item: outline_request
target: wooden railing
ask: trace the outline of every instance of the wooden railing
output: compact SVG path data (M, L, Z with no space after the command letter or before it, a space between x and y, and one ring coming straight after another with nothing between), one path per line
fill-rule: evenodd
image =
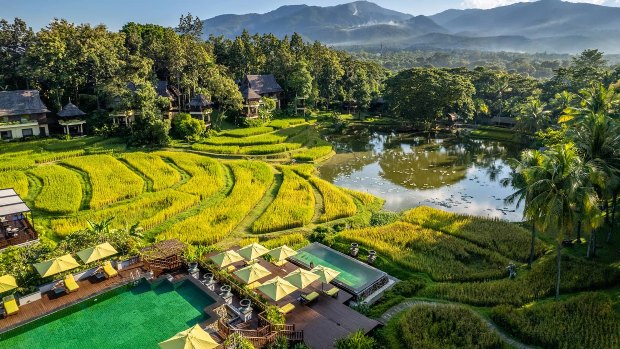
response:
M255 330L238 329L228 326L222 319L218 320L218 331L223 338L227 338L233 334L238 334L251 341L255 347L259 348L272 343L279 337L285 337L290 343L299 343L303 342L304 336L303 330L299 331L294 330L294 325L274 325L267 322L267 325L261 327L260 322L260 316L259 318L259 328ZM292 326L293 330L286 330L282 328L291 328Z
M17 233L16 236L8 238L0 239L0 249L6 248L10 246L14 246L26 243L27 242L37 240L38 236L36 232L28 222L24 221L26 226L23 230Z

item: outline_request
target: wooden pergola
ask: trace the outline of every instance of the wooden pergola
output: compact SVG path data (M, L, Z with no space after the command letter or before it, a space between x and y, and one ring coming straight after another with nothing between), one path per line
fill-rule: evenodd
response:
M163 273L180 269L183 265L183 255L187 248L186 244L176 239L172 239L159 242L140 250L140 258L147 270L152 270L155 275L159 275Z

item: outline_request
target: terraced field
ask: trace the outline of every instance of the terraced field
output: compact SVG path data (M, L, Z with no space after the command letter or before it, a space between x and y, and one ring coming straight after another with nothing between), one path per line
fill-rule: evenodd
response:
M342 190L314 176L312 167L274 165L267 162L247 159L223 160L210 157L205 153L180 151L130 152L113 142L94 138L66 141L41 141L12 145L0 151L0 187L13 187L33 208L37 229L44 238L59 240L74 232L87 229L89 224L112 218L111 229L124 229L136 225L143 228L146 239L176 238L189 243L206 245L219 244L231 244L260 234L269 233L270 238L279 238L279 234L290 229L319 224L354 216L365 204L362 194ZM231 130L200 146L209 147L232 147L237 154L269 154L273 151L293 151L302 147L303 140L312 138L310 126L296 119L279 121L270 127ZM283 142L295 136L295 143Z

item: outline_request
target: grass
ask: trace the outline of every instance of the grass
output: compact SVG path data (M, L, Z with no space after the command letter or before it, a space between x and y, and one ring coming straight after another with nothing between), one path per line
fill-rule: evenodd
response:
M75 172L62 166L56 165L46 165L37 167L29 171L41 181L42 185L42 189L34 201L34 207L41 210L51 213L64 214L76 213L80 208L82 200L83 190L81 183L80 176Z
M496 332L487 326L481 318L471 310L466 308L452 305L418 304L400 314L391 320L383 331L386 348L480 348L508 348Z
M21 171L5 171L0 173L0 189L13 188L20 197L25 198L29 195L29 184L28 179L25 173Z
M114 218L111 224L113 228L126 228L136 224L147 230L161 223L190 208L199 202L199 197L194 195L189 194L170 189L153 193L147 193L140 197L130 202L117 205L99 210L87 211L83 211L73 217L60 218L52 220L51 225L54 231L60 236L65 236L73 232L81 230L88 227L88 221L96 222L110 218Z
M271 127L253 127L251 128L244 128L238 129L228 130L221 132L221 136L236 137L241 138L251 136L259 135L273 132L275 128Z
M385 256L400 266L413 271L426 273L435 280L446 281L457 281L480 280L499 278L505 274L504 268L510 261L498 254L479 247L473 244L449 235L419 226L403 222L399 222L384 226L344 231L338 237L348 242L356 242Z
M477 138L497 140L506 141L515 141L517 136L517 132L511 129L502 128L498 127L486 126L481 126L478 128L473 130L469 133L471 137Z
M138 152L134 153L128 153L123 155L123 158L127 163L138 171L152 182L152 189L156 191L162 190L171 187L181 180L181 175L173 168L162 160L162 158L156 155Z
M485 248L495 251L509 258L523 262L527 262L530 253L531 233L515 224L495 219L490 219L446 212L435 208L421 206L403 213L403 220L411 223L459 237ZM535 256L539 258L548 248L541 240L537 240L535 246Z
M64 164L74 167L87 173L92 189L92 197L90 203L90 208L97 209L121 200L137 196L142 193L144 186L144 181L136 174L110 155L91 155L70 159L64 160Z
M158 152L154 154L168 159L191 176L189 180L176 189L180 191L195 195L199 195L202 200L217 193L225 185L225 175L220 163L213 159L201 155L179 152Z
M273 181L273 174L271 168L263 162L251 161L240 161L229 163L234 179L234 185L231 191L223 200L205 208L195 215L177 223L162 233L158 238L163 239L176 238L189 243L211 245L223 240L244 218L263 196Z
M282 166L278 168L283 172L283 182L274 201L269 205L264 214L255 221L252 227L252 233L264 233L293 228L302 226L310 223L314 214L315 200L314 194L312 188L308 182L297 174L289 167Z
M548 301L540 302L524 308L515 308L508 306L502 306L494 308L491 316L493 320L507 331L529 344L536 345L546 348L620 348L620 323L614 311L611 298L603 293L585 293L560 301Z
M202 142L205 144L212 145L225 145L248 146L261 145L282 143L286 141L286 137L273 134L265 134L261 135L240 138L236 137L231 137L219 136L208 138Z

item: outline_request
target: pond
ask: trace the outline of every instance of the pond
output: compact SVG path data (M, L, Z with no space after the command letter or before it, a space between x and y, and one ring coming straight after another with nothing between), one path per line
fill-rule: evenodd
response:
M354 135L334 136L328 140L334 144L337 154L319 167L320 177L340 186L373 194L386 200L385 210L400 211L422 205L426 205L453 212L518 221L522 219L522 206L505 204L504 199L515 190L510 186L502 186L501 179L509 177L510 169L505 160L517 157L522 149L517 146L494 141L478 140L447 135L388 134L365 131L357 131Z

